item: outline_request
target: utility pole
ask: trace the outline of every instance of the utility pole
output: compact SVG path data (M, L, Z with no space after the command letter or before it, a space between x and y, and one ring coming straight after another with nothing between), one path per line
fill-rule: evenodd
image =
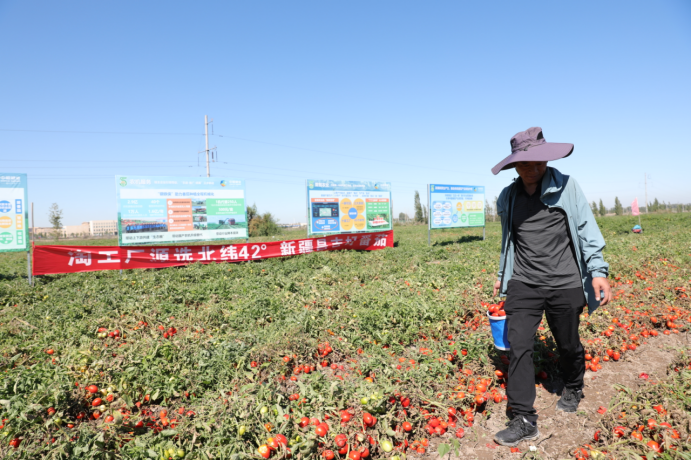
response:
M649 207L647 191L647 173L644 173L645 192L646 202L646 215L648 212L648 207Z
M208 129L208 117L209 116L205 115L205 127L206 149L206 165L207 177L210 177L210 173L209 154L209 150Z

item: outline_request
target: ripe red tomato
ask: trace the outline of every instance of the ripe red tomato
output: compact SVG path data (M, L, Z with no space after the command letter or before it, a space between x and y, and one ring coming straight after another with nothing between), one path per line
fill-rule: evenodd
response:
M99 406L103 404L103 402L101 398L95 398L92 402L92 406L95 406L93 407Z
M322 454L325 460L333 460L333 459L335 456L333 451L329 450L325 450Z
M270 457L271 453L271 452L270 448L266 445L262 445L258 447L258 452L263 458L267 459Z
M347 442L347 438L346 435L342 434L340 434L335 437L335 442L338 447L341 448L345 446Z
M365 425L365 426L370 427L374 425L374 418L371 414L367 413L364 413L363 416L363 421Z
M54 350L52 349L47 349L46 352L47 354L52 355L54 354Z
M111 415L109 415L104 419L105 423L109 423L113 421L114 419L115 418Z
M350 452L348 456L350 460L360 460L361 456L360 452L354 451L354 450Z
M307 417L303 417L300 419L299 426L301 427L305 427L310 424L310 419Z
M410 432L412 429L412 425L408 422L404 422L402 425L403 430L407 432Z
M94 394L98 392L99 390L97 386L95 385L90 385L86 387L86 390L90 393Z
M327 432L327 429L322 425L317 425L315 428L315 432L317 436L322 437L326 436Z
M283 446L287 446L288 442L287 438L284 435L280 434L276 434L274 438L278 444Z
M647 444L651 449L658 453L662 450L658 442L652 440L647 443Z

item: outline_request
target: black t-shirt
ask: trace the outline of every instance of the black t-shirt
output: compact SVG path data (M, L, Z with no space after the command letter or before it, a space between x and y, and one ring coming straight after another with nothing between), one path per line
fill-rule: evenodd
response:
M528 195L523 186L522 179L517 180L518 191L512 213L512 227L515 245L515 260L512 278L538 287L550 289L567 289L582 287L582 283L569 236L566 216L563 211L557 208L550 208L540 200L541 190L539 186L532 195Z

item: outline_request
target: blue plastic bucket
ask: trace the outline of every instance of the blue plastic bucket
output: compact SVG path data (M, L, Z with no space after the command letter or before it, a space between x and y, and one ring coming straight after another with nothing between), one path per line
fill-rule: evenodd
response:
M510 349L510 345L508 341L508 329L506 326L506 316L496 317L491 316L489 312L486 313L489 319L493 338L494 344L497 349L506 351Z

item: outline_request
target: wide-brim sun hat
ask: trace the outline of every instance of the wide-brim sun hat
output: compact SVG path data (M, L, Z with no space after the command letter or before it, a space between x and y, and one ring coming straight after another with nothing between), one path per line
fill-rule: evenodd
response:
M492 172L495 176L502 170L510 169L515 167L515 163L527 161L552 161L567 157L573 152L574 145L570 143L556 143L546 142L543 135L542 128L538 127L532 127L525 131L520 132L513 136L510 141L511 145L512 153L507 157L492 168Z

